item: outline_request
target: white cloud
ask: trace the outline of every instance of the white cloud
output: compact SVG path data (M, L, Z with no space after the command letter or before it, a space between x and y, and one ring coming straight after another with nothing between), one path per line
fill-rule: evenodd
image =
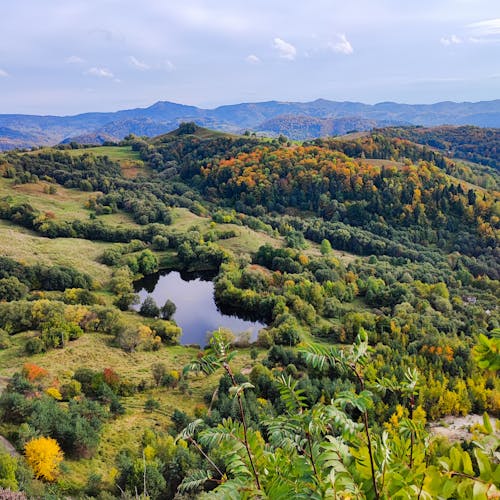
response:
M340 34L336 36L338 37L338 42L334 43L330 42L328 45L329 48L335 52L340 53L347 55L353 54L354 50L351 44L347 39L345 34Z
M175 66L172 61L171 61L167 59L165 60L164 60L162 65L164 69L165 69L168 71L173 71L176 69Z
M296 56L297 52L295 47L291 44L279 38L274 38L273 42L273 46L279 53L280 57L286 59L290 60L294 60Z
M496 18L474 23L468 25L467 27L471 29L476 35L480 35L484 36L500 34L500 18Z
M500 37L495 37L491 36L489 37L485 36L487 37L469 37L468 41L475 44L490 44L494 43L495 44L500 42Z
M147 64L143 62L138 60L137 58L133 56L129 56L128 60L131 66L132 66L137 69L144 71L145 70L149 70L150 66Z
M0 70L0 77L8 77L9 75L5 70L1 69Z
M102 78L114 78L114 74L108 69L103 67L93 67L88 69L85 73L87 75L94 76Z
M443 37L440 39L440 43L446 46L461 44L463 42L462 39L457 36L453 34L451 36L447 37Z
M85 62L85 60L78 56L73 55L71 56L70 56L65 59L65 63L70 64L80 64Z
M259 57L253 54L249 54L245 59L248 63L255 64L259 64L261 61Z

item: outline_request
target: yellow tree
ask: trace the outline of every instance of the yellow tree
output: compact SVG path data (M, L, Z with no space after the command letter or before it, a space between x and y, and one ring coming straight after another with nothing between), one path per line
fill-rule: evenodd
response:
M63 458L63 453L55 439L47 437L41 437L30 440L25 446L25 456L28 463L34 472L36 477L48 481L54 481L59 471L59 465Z

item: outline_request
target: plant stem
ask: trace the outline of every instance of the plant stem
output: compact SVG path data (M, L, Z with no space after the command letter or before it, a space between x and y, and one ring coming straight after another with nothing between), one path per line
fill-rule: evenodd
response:
M413 466L413 453L415 437L413 426L412 424L411 436L410 453L410 459L409 466L411 470ZM410 420L413 424L413 419L414 405L415 403L413 393L410 397Z
M218 473L222 478L224 474L222 472L209 456L205 453L198 443L190 436L189 435L188 440L189 442L194 445L199 452L210 464Z
M313 454L311 439L309 432L306 432L306 435L309 447L310 452L309 456L314 472L315 475L318 481L319 481L318 473L317 470L314 459Z
M368 421L368 413L366 409L363 413L363 417L365 434L367 439L367 443L370 461L371 472L373 488L374 488L375 499L379 500L379 494L375 474L375 469L373 457L373 453ZM365 390L364 389L364 381L361 375L354 364L350 364L349 366L354 373L360 384L361 391Z
M250 463L254 476L256 485L258 490L261 490L259 476L254 464L248 440L247 435L247 428L244 409L241 397L241 393L237 392L237 395L244 433L244 443ZM224 362L223 365L224 368L230 377L232 381L234 387L238 387L233 373L228 363Z

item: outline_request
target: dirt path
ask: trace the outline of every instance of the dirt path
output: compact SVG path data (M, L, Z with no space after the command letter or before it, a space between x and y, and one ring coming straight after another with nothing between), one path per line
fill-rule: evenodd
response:
M452 442L469 440L473 438L470 428L476 424L482 424L483 420L482 415L475 415L471 414L464 417L458 417L448 416L443 418L438 421L429 424L430 432L435 435L444 436ZM490 416L490 419L493 429L496 429L496 419Z

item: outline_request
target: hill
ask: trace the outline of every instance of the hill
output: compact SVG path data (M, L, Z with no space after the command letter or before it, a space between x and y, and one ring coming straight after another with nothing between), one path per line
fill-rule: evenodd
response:
M283 135L294 140L305 140L320 137L334 136L343 135L353 131L359 132L372 130L377 127L382 127L389 124L396 125L396 122L388 123L384 119L380 121L356 117L334 118L318 118L309 116L297 115L281 115L270 119L260 124L255 130L269 136L274 136Z
M301 143L214 131L186 121L177 129L150 139L131 136L117 145L90 147L68 144L0 155L0 433L21 455L13 458L0 452L0 498L5 487L22 490L27 498L226 498L290 498L341 497L380 498L447 495L462 500L497 493L499 467L495 416L500 415L499 215L500 192L464 179L468 174L478 180L481 167L498 186L497 170L472 163L468 170L444 151L398 136L395 128ZM209 309L192 303L203 295L218 312L263 325L252 345L250 334L237 337L219 324L208 329L201 326L179 327L177 313L205 317ZM468 441L456 443L433 437L428 423L472 414L485 416ZM161 283L163 274L174 273L189 290L183 302ZM59 459L40 469L36 454L22 452L60 448ZM486 143L488 137L473 129L463 129L454 143ZM195 334L199 344L184 345L184 333ZM485 159L494 156L494 149L480 148Z
M158 102L149 107L106 113L87 113L71 116L0 115L0 148L6 150L14 148L41 145L53 145L63 141L67 142L92 139L102 143L102 137L111 137L118 141L130 134L153 136L175 129L181 122L194 121L199 125L227 132L241 132L247 129L251 131L289 129L291 138L299 139L320 136L325 133L350 130L349 119L353 125L358 124L363 130L373 126L382 126L408 124L428 126L469 124L479 126L500 127L500 100L472 103L444 102L426 105L411 105L388 102L371 105L353 102L339 102L320 99L307 103L271 101L256 103L245 103L223 106L213 109L205 109L163 101ZM283 120L283 116L295 118L293 127L285 125L290 118ZM315 120L327 120L322 123ZM342 120L335 123L330 120Z
M500 169L500 128L484 128L469 126L445 126L432 128L418 127L390 128L381 130L381 133L391 137L397 137L432 147L449 156L458 158Z

